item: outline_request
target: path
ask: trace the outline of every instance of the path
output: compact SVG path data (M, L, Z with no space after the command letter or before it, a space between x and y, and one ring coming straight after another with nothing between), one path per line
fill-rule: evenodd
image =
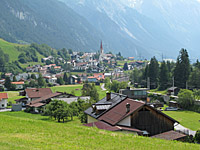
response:
M178 131L180 131L187 134L195 136L196 132L196 131L191 130L177 123L174 125L174 128Z
M6 112L11 111L11 109L0 109L0 112Z
M104 82L101 86L101 88L104 92L106 89L105 88L105 84Z

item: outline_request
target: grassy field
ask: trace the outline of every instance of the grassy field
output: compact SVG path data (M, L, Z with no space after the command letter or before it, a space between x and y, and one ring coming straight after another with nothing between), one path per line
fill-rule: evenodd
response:
M72 150L76 149L85 150L85 149L92 150L94 149L99 150L109 149L110 150L118 150L116 149L125 150L129 149L136 150L142 150L146 149L150 150L163 149L174 149L179 150L193 149L195 150L200 149L200 145L185 143L174 141L169 141L157 139L142 137L135 136L130 134L125 134L100 130L96 128L91 128L82 126L78 119L65 123L58 123L54 121L49 120L49 118L45 116L35 115L22 112L6 112L4 113L0 113L0 149L2 150L11 149L15 150L22 149L26 150L27 149L68 149Z
M163 111L163 112L176 120L180 122L180 124L190 129L195 131L199 129L200 129L200 113L198 113L190 111Z
M53 92L57 92L55 91L61 92L72 93L73 90L76 96L81 96L82 94L82 90L81 90L83 86L82 84L77 84L79 85L70 85L56 86L51 88ZM100 86L96 86L97 90L99 94L99 99L101 99L106 96L106 91L103 91Z
M17 60L18 60L18 56L20 53L16 48L16 46L20 46L22 45L6 42L8 41L4 41L3 39L0 39L0 47L4 52L5 53L9 55L10 60L14 61Z

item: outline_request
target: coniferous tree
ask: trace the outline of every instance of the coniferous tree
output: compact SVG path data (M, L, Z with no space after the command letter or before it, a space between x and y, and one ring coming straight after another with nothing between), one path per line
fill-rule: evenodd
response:
M44 79L40 73L39 76L37 80L38 80L38 86L41 87L46 86L46 83Z
M168 87L169 83L169 74L167 66L165 62L162 62L160 69L159 78L159 88L160 90L164 90Z
M176 67L175 65L174 74L174 78L175 86L179 87L180 88L186 88L186 85L189 77L190 71L190 67L189 56L186 49L181 49L178 57L177 58Z
M157 59L155 57L154 55L153 59L152 57L148 68L148 76L150 79L150 88L154 88L153 89L157 88L158 84L159 70L159 65Z
M6 77L5 82L5 84L4 84L7 89L10 90L11 88L11 82L10 77Z

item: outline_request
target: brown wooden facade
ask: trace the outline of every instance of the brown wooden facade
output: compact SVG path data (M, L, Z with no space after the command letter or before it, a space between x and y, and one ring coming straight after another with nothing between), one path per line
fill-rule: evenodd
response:
M150 136L162 133L167 131L174 130L174 122L165 116L159 113L155 110L150 107L146 106L144 106L139 110L131 115L131 126L140 130L144 130L148 132Z

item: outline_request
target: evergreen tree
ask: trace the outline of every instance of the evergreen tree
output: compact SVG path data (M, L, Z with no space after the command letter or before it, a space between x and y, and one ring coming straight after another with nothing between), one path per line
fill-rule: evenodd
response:
M124 62L123 70L126 70L124 71L128 70L128 66L127 61L125 64Z
M44 79L40 73L39 76L37 80L38 82L38 86L41 87L46 86L46 83Z
M6 77L4 86L9 90L11 89L11 82L10 77Z
M13 78L13 82L16 82L17 80L15 75Z
M178 57L177 58L176 67L175 65L174 74L174 78L175 86L179 87L180 88L186 88L186 83L189 77L190 71L190 67L189 56L186 49L181 49Z
M153 89L157 88L158 84L159 70L159 65L157 59L155 57L154 55L153 59L152 57L148 68L148 76L150 79L150 88L154 88Z
M169 83L169 74L167 66L165 62L163 61L160 68L159 79L159 88L160 90L164 90L168 87Z

